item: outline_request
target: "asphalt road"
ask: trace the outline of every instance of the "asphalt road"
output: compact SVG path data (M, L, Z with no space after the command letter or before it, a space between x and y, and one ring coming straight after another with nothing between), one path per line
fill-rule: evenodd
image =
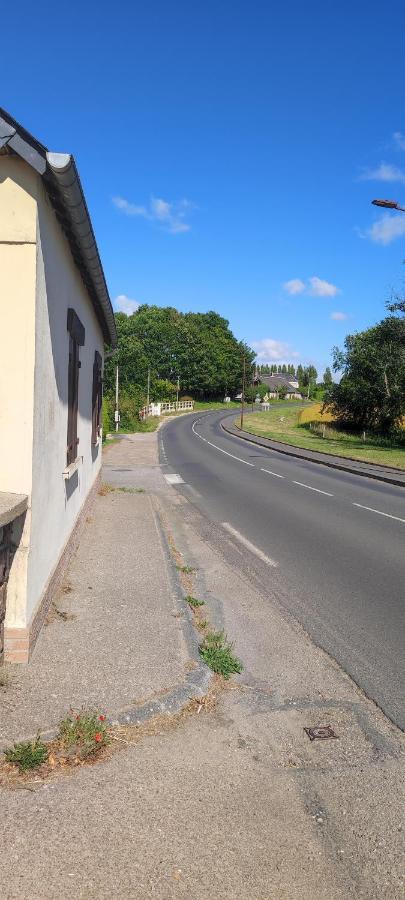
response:
M224 433L220 426L224 412L181 417L167 424L160 437L163 473L180 475L179 490L213 522L222 525L231 541L249 551L262 581L268 579L269 593L300 622L315 642L328 652L397 725L405 729L404 600L405 572L405 493L403 489L281 455L274 451L259 448Z

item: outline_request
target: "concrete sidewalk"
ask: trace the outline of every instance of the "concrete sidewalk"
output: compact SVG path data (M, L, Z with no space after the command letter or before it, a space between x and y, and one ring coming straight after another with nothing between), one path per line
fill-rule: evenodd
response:
M151 472L163 479L154 467L158 465L156 434L145 434L129 437L106 447L103 481L108 483L110 471L123 488L99 493L84 528L78 550L71 564L62 591L57 596L28 667L11 666L7 669L8 683L0 689L0 748L15 740L55 726L70 708L95 707L114 717L119 711L164 695L185 682L190 664L190 646L185 629L192 626L185 616L179 617L182 594L174 565L170 558L151 494L146 489L136 492L139 473Z

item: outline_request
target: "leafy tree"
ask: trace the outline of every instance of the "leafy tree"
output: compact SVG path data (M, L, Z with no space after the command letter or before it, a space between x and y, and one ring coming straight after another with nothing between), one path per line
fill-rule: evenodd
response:
M324 387L329 389L333 383L333 380L331 371L330 367L327 367L324 374L323 383Z
M286 395L288 391L287 385L280 385L280 387L278 389L278 398L282 400L285 399Z
M303 374L304 376L303 368L301 364L299 364L297 368L296 376L299 383L301 386L303 383Z
M286 364L283 364L282 367L282 374L287 374L287 368Z
M120 384L123 390L134 385L146 390L149 366L151 375L151 397L157 387L157 381L165 380L173 384L179 378L182 391L197 397L214 397L239 391L242 383L243 356L246 360L246 371L249 379L255 354L249 347L235 338L229 328L229 323L215 312L199 313L181 313L174 308L143 305L131 317L119 312L116 316L118 339L118 352L106 363L104 376L106 394L114 391L115 367L118 363L120 374Z
M325 396L324 407L329 409L337 420L356 427L386 433L399 426L405 412L405 318L391 315L373 327L359 333L346 336L344 350L333 349L333 370L343 372L340 383L331 385Z

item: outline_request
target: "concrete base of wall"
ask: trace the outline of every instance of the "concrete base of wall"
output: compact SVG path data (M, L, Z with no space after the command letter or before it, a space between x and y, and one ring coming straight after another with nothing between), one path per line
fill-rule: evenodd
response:
M48 581L39 603L29 625L23 628L4 627L4 661L8 663L28 663L50 608L52 601L61 587L71 559L77 548L85 521L89 514L101 482L101 473L99 473L83 505L72 531L55 568Z

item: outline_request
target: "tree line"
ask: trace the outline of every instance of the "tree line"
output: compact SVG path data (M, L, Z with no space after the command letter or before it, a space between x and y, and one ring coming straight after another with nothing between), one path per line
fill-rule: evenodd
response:
M148 379L150 384L150 398L156 400L169 400L175 398L178 388L180 397L188 396L194 399L216 399L228 395L233 396L241 390L244 363L249 378L253 370L255 353L248 345L234 336L227 320L214 311L203 313L182 313L172 307L160 307L144 304L130 317L123 313L115 313L118 338L118 351L106 361L104 373L105 409L113 410L116 365L119 369L121 424L129 428L134 423L140 408L146 403ZM105 427L111 427L111 423L105 423Z

